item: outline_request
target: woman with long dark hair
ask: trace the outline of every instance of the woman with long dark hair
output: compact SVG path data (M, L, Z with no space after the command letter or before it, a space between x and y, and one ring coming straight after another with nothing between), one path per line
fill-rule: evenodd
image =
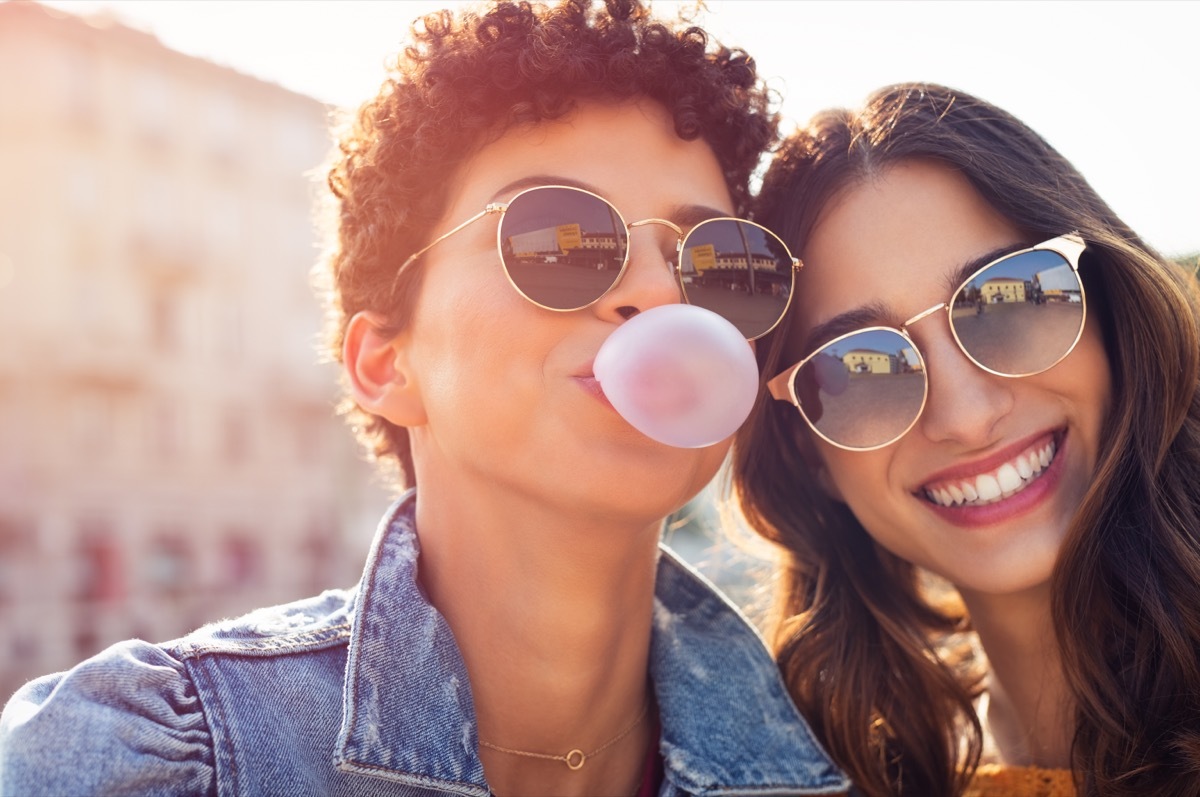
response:
M785 680L823 742L864 795L1061 794L1200 795L1200 334L1193 278L1156 253L1102 201L1075 168L1027 126L1002 110L968 94L934 85L904 83L875 92L860 111L824 111L785 143L764 181L759 219L781 235L804 262L789 318L758 346L758 357L769 388L735 446L735 484L751 526L786 552L774 641Z

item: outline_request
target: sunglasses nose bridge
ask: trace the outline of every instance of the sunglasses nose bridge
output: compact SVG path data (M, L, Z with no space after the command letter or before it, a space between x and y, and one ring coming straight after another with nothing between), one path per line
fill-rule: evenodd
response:
M639 227L655 224L667 227L673 231L680 240L683 236L683 231L681 227L669 220L657 218L649 218L628 223L626 226L629 230Z
M625 224L627 229L655 225L666 227L675 235L669 253L660 236L636 243L633 234L628 239L625 266L620 276L597 304L601 312L612 305L625 319L634 312L641 312L655 306L682 302L682 298L675 255L678 250L678 242L683 236L679 226L667 220L651 218Z
M941 302L917 314L900 325L900 329L907 333L909 332L909 327L921 320L937 312L948 308L948 302Z
M678 270L679 264L677 263L679 248L685 236L682 227L668 220L657 218L649 218L632 222L626 224L627 230L631 231L636 228L654 225L666 227L674 234L674 243L671 255L663 257L668 268L674 275ZM633 252L631 237L630 246L630 258Z

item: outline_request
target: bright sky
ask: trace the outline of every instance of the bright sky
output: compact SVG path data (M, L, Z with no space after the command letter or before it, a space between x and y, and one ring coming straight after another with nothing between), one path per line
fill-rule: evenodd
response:
M937 81L976 93L1021 117L1073 161L1124 220L1167 255L1200 251L1200 56L1195 45L1200 26L1200 3L1195 0L977 0L953 3L929 0L709 0L700 22L725 43L743 47L756 57L761 72L782 95L784 116L793 124L826 106L856 106L874 87L905 80ZM166 44L338 105L354 105L371 95L381 82L385 57L401 48L411 20L431 10L460 4L455 0L92 0L52 0L49 4L83 14L110 7L128 24L154 32ZM680 3L658 0L654 8L670 14Z

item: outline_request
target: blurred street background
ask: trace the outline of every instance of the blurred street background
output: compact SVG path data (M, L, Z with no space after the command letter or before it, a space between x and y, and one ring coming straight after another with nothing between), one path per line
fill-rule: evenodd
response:
M170 639L208 621L356 582L378 518L391 498L334 413L336 370L314 354L321 314L308 280L318 253L312 206L322 186L331 115L375 93L387 54L401 48L410 21L441 2L217 2L61 0L48 4L0 1L0 702L30 676L65 668L121 638ZM1120 214L1165 252L1193 264L1200 245L1199 71L1193 46L1199 3L849 3L847 12L827 3L712 0L698 21L755 54L793 122L826 105L853 104L883 82L925 78L972 90L1022 116L1074 160ZM767 560L722 538L712 489L669 523L666 540L752 612L764 605Z

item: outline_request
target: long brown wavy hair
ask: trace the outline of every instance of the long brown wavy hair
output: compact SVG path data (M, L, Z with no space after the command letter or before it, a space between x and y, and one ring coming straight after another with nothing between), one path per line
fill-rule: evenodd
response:
M875 92L860 111L824 111L787 141L764 179L758 218L800 252L825 203L846 187L903 159L935 159L961 172L994 208L1038 241L1078 229L1088 245L1080 267L1112 367L1114 398L1096 470L1060 552L1052 577L1052 620L1075 712L1070 761L1078 789L1084 795L1200 795L1200 372L1200 336L1194 280L1147 245L1102 201L1075 168L1026 125L1001 109L968 94L932 84L901 84ZM980 692L982 662L968 655L969 621L960 601L937 601L919 570L876 545L851 512L818 487L815 445L795 408L764 396L739 436L734 455L734 485L751 526L786 552L773 640L782 672L820 739L865 795L960 796L979 765L983 731L972 701ZM784 324L757 348L763 377L772 377L807 353Z
M749 180L763 153L777 142L779 116L751 58L743 51L722 46L697 27L653 17L640 0L562 0L554 4L494 1L473 9L427 15L412 26L409 44L397 55L378 94L361 107L340 133L337 153L329 168L328 251L315 276L327 308L325 355L340 363L346 323L358 311L371 310L386 318L392 333L403 331L420 283L421 269L411 269L398 281L396 271L409 255L428 244L447 203L458 167L481 147L516 126L564 118L581 100L622 101L643 98L658 102L671 114L676 134L686 140L700 139L712 146L739 214L749 204ZM371 456L411 487L414 478L407 430L356 406L345 391L341 408Z

